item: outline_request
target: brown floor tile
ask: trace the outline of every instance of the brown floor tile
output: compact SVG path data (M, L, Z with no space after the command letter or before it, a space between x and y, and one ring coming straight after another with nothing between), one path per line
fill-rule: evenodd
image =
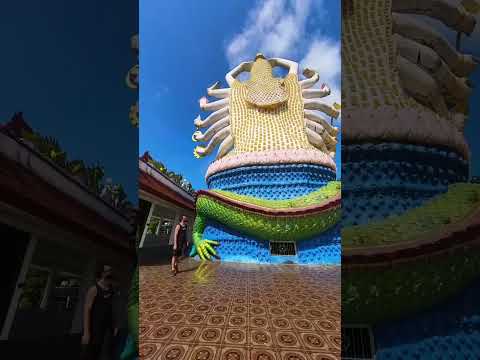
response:
M325 320L314 320L314 323L315 325L320 331L325 332L338 332L338 328L337 323L336 325L334 321L327 319L323 319Z
M249 360L249 349L244 347L223 346L220 350L220 355L217 360Z
M265 306L257 305L252 305L254 306L250 306L250 315L253 316L263 316L267 315L267 310Z
M189 360L213 360L218 359L218 356L220 351L220 347L216 346L201 344L202 345L197 345L193 347L188 357L186 358Z
M313 320L305 319L290 319L290 320L293 324L295 328L300 330L301 331L311 331L315 330L314 322L311 321Z
M297 306L288 308L286 313L286 317L295 319L302 318L306 317L306 311L301 308Z
M228 328L225 330L225 334L222 343L226 346L246 346L248 342L247 336L248 332L247 333L247 328Z
M219 314L228 314L230 310L230 306L221 302L218 304L212 307L212 313Z
M162 321L162 320L165 316L165 313L163 312L152 312L152 313L145 316L145 322L148 323L156 323Z
M248 309L247 306L241 305L232 305L231 310L231 314L234 315L245 315L248 313Z
M141 323L139 325L139 338L143 338L152 330L154 326L152 324L148 324L144 325Z
M177 325L185 322L186 314L184 313L177 312L166 315L164 319L164 323L173 324Z
M229 317L227 325L231 327L243 327L247 326L248 321L248 317L245 315L231 314Z
M201 343L207 343L220 344L222 340L223 334L225 330L224 328L220 327L206 327L202 329L201 330L200 335L198 338L198 342Z
M280 348L302 348L302 345L299 339L298 334L298 333L294 331L281 330L274 333L276 345Z
M263 348L251 348L250 351L250 360L280 360L280 357L278 353L272 350Z
M188 324L200 325L205 323L207 316L206 314L198 313L195 313L191 314L187 314L185 318L185 323Z
M156 354L160 352L164 345L163 343L155 342L151 342L141 341L139 345L139 358L142 360L148 360L153 359Z
M336 350L334 349L340 350L341 346L341 338L340 334L325 334L325 336L329 345L329 349L334 350Z
M156 355L155 360L182 360L187 359L191 351L191 346L184 344L171 343L163 347L163 349Z
M226 315L218 314L215 313L207 316L206 325L209 326L225 326L227 322L227 317Z
M334 354L327 352L321 352L323 353L317 352L311 352L308 354L311 360L339 360L341 359L340 354Z
M140 267L140 345L141 359L186 360L330 360L340 357L340 267L314 267L219 263L200 265L194 261L188 260L180 263L180 268L194 270L179 273L175 278L171 276L168 265Z
M270 327L268 318L265 316L251 316L249 319L249 328L254 329L266 329Z
M283 360L311 360L306 352L301 351L289 350L281 350L280 352L279 350L280 359Z
M201 330L201 326L190 325L186 325L188 326L182 326L177 329L176 330L173 336L172 341L173 342L184 343L191 344L195 342L199 335Z
M272 332L267 329L252 329L249 333L249 345L252 346L262 347L266 347L268 348L273 347L274 343L272 337Z
M320 351L324 351L329 349L329 345L328 342L325 337L319 334L320 333L310 332L300 332L299 335L300 338L304 348L311 350Z
M152 340L156 340L161 342L165 342L171 338L175 330L175 327L171 325L159 324L160 325L155 325L151 331L146 334L145 339Z
M277 330L283 330L292 329L291 322L292 321L284 317L272 317L271 320L272 327Z

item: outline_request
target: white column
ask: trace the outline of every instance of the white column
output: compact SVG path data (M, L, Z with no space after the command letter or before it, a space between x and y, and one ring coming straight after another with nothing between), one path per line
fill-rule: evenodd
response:
M145 238L148 230L148 224L150 223L153 212L155 205L152 201L151 204L151 206L149 212L149 214L146 221L142 236L139 246L139 248L142 248L144 243Z
M25 282L26 276L38 241L35 235L31 234L30 238L25 254L22 266L16 282L15 287L13 294L6 317L1 331L0 340L7 340L9 335L10 330L15 317L15 315L22 291L19 285Z

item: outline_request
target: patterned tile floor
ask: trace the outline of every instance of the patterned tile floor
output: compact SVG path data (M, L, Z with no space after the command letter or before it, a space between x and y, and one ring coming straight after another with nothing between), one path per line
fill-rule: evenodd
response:
M222 263L199 263L189 259L180 263L180 273L175 277L171 276L168 265L140 267L140 359L183 360L323 360L340 359L340 267L281 265L265 265Z

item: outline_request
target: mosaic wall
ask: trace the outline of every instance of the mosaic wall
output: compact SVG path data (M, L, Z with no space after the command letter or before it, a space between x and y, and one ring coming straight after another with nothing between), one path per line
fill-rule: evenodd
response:
M448 190L448 185L467 181L469 168L467 160L456 152L442 148L408 144L390 143L376 144L366 143L342 146L342 171L345 185L342 189L342 195L343 221L344 225L356 225L366 223L402 213L411 208L418 207L431 198Z

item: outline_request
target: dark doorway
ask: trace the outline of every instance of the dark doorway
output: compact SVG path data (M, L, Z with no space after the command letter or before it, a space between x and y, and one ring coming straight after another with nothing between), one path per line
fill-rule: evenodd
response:
M2 241L2 250L0 253L0 274L3 286L2 295L0 298L0 324L3 326L16 285L30 237L30 234L19 230L15 228L0 222L0 238Z

